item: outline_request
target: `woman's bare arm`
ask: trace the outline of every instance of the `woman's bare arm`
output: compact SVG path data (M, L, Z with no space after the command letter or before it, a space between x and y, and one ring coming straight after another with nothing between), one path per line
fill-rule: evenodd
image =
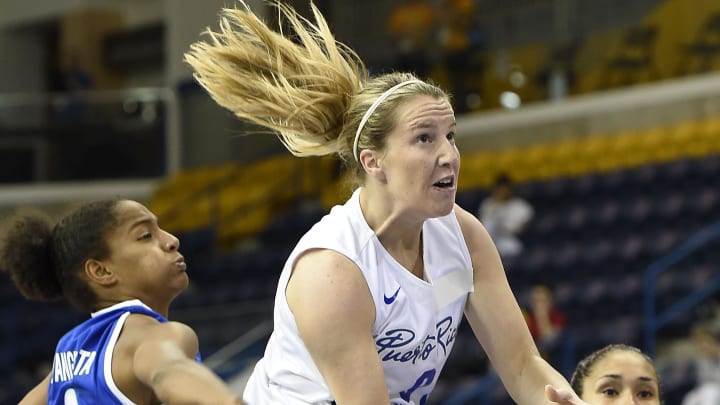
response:
M159 400L167 405L202 404L212 405L217 404L238 405L243 403L239 397L215 374L208 368L194 360L198 349L197 337L193 330L184 324L172 322L154 324L145 331L142 343L138 345L133 358L133 370L137 378L142 382L152 388Z
M327 250L315 250L305 254L297 261L291 278L286 290L286 295L303 340L317 367L325 379L336 402L345 405L369 405L388 404L390 400L382 367L372 335L372 327L375 316L375 307L365 279L354 263L339 253Z
M509 285L498 253L489 235L477 218L456 205L455 211L462 228L472 258L474 275L474 291L470 295L465 312L470 325L501 379L505 387L516 402L520 404L562 404L566 405L585 404L573 393L567 380L541 357L531 336L520 308ZM558 388L559 392L551 388L546 388L547 385Z

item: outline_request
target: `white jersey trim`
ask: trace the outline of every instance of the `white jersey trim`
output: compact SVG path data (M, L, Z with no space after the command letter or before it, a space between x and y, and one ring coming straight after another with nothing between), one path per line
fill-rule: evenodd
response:
M128 316L130 315L130 312L126 312L119 317L115 325L111 336L106 346L103 364L104 377L108 388L123 405L137 405L122 393L115 383L112 374L112 355L120 333ZM131 303L135 301L127 301Z
M94 312L90 314L92 318L103 314L109 312L113 311L120 308L134 306L140 306L152 311L152 309L143 303L138 299L132 299L134 300L129 300L121 302Z

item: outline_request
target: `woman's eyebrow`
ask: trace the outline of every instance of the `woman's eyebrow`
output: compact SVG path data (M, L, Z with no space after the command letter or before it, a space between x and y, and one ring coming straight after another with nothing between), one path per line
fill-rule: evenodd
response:
M137 227L143 225L150 225L156 222L157 218L153 216L151 217L146 217L132 223L128 230L129 232L136 228Z

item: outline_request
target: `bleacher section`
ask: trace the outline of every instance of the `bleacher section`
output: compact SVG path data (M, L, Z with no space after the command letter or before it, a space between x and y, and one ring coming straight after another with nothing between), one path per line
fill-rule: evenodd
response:
M545 283L553 287L556 304L568 315L571 337L572 365L578 357L607 344L621 342L643 347L643 323L644 273L648 266L677 247L686 239L714 223L720 223L720 153L601 172L525 182L517 188L517 193L532 202L536 210L536 220L530 223L523 237L527 251L515 260L505 262L508 278L521 303L534 283ZM698 291L716 276L720 249L717 240L696 251L661 275L657 286L658 306L666 308L694 291ZM443 381L451 386L448 404L482 403L493 404L512 404L496 381L479 379L484 375L474 375L476 380L489 385L481 394L491 397L490 402L479 402L480 396L472 396L459 400L467 380L450 379ZM674 367L688 368L688 361L679 361L661 369L664 384L669 403L677 403L687 388L693 384L692 374L674 371ZM659 337L665 340L684 337L697 316L692 310L678 317L660 330ZM459 204L474 211L487 192L479 188L463 191L458 197ZM469 360L465 355L451 358L462 368ZM558 359L556 366L568 373L567 359ZM459 335L458 341L474 339L467 330ZM434 398L437 404L444 403L440 398ZM469 390L478 388L471 384Z
M300 159L289 155L280 155L248 167L229 165L185 171L158 188L149 205L169 231L178 232L204 228L215 228L220 246L231 247L244 238L251 237L267 227L274 218L290 209L297 200L316 199L327 209L343 201L349 192L348 179L339 174L339 166L333 157ZM654 128L605 134L596 134L582 138L571 138L506 148L498 151L479 151L462 155L459 191L486 189L498 173L508 173L516 182L524 183L586 175L597 175L654 163L659 163L705 156L720 153L720 118L707 118ZM596 187L594 177L579 182L578 189ZM560 183L550 185L558 195L565 192ZM650 169L638 172L637 176L656 176ZM459 201L470 198L460 195Z
M287 211L296 201L311 197L338 176L335 162L330 158L298 158L282 155L269 158L251 166L228 164L183 171L157 188L149 203L149 208L160 217L165 228L173 232L183 232L212 227L217 233L217 241L224 250L232 249L238 241L256 234L267 226L277 213Z
M479 16L479 22L489 26L491 34L498 36L489 41L488 48L473 57L483 60L484 69L478 71L471 90L479 99L476 110L501 108L500 96L503 92L510 91L517 93L525 105L550 99L552 90L551 73L562 73L566 95L588 94L611 89L659 82L664 80L716 70L720 59L720 39L718 28L720 2L716 0L665 0L641 4L634 2L622 4L623 11L617 10L610 20L619 22L593 31L591 27L603 26L606 21L592 21L601 17L603 9L611 10L612 5L586 1L565 10L567 21L561 22L576 28L547 40L534 24L505 24L504 28L497 27L500 23ZM498 20L510 20L524 16L526 21L541 17L519 7L501 16L493 15ZM447 88L450 82L445 66L438 66L430 73L433 79ZM644 14L629 21L616 14L634 14L629 8L641 6ZM511 42L519 36L527 39L520 44Z

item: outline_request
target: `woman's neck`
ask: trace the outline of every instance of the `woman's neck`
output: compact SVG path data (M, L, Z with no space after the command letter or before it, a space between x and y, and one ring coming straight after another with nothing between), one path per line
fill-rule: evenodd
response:
M422 278L424 270L422 248L422 231L423 221L406 214L391 203L373 195L371 190L363 189L360 194L360 207L368 226L372 229L385 249L397 262L417 276Z

